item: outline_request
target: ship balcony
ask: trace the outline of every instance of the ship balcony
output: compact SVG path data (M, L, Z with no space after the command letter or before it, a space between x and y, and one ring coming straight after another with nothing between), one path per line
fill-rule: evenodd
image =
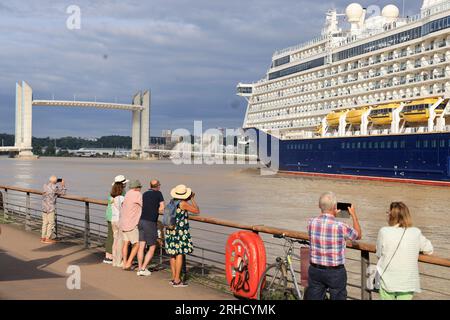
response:
M396 61L400 64L404 63L408 60L411 61L408 67L412 69L424 67L445 62L445 58L436 58L434 62L429 62L426 57L423 61L422 53L425 52L425 47L416 47L415 49L411 49L409 47L403 49L399 55L393 55L393 59L390 62ZM435 54L442 53L450 46L450 41L446 39L436 41L433 47L427 54L430 55L433 51ZM331 77L339 73L345 76L345 73L354 72L354 70L349 69L347 65L338 66L339 70L334 67L330 70L323 70L324 77ZM369 68L380 63L384 63L380 55L375 55L362 62L359 71L364 71L364 69ZM263 90L256 88L256 94L265 94L283 87L283 85L276 83L271 83L268 87ZM291 83L292 86L307 82L314 81L318 78L322 78L319 76L312 78L308 75L303 76L298 80ZM410 60L417 58L416 64ZM404 67L400 70L404 72Z
M437 74L430 69L435 69L441 67L445 67L450 59L443 57L439 57L439 62L432 65L421 66L415 69L408 70L409 69L403 70L395 68L393 73L390 74L391 76L395 74L399 78L405 75L412 70L416 73L420 71L425 72L424 76L417 75L416 77L407 77L406 83L411 84L416 82L441 79L450 76L442 71ZM358 84L368 80L363 77L359 79L354 79L350 80L341 78L337 83L327 82L321 90L319 90L318 94L322 95L322 90L331 86L333 86L337 89L341 88L349 83ZM294 90L282 97L288 99L292 98L296 98L316 89L312 86L311 89ZM270 103L279 100L280 96L273 96L266 98L261 98L256 104ZM393 83L388 82L381 87L383 89L392 88L396 88L401 89L398 82ZM385 76L378 70L372 74L369 74L369 78L374 79ZM332 93L330 97L342 96L343 94ZM307 102L307 99L300 99L300 103ZM358 92L351 88L351 93L357 94ZM405 85L405 80L402 80L401 85ZM345 95L350 94L344 89ZM427 70L430 75L426 76ZM375 89L379 89L380 87L376 87Z

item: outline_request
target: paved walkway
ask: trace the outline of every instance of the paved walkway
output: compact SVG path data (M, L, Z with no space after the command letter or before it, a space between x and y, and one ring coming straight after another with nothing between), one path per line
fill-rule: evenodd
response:
M35 233L25 232L21 227L14 225L1 225L2 233L0 237L0 299L45 299L49 300L60 299L121 299L206 300L216 300L231 299L231 295L193 283L187 288L174 288L169 285L169 273L165 271L154 272L150 277L146 278L137 277L135 272L129 272L100 263L104 255L100 250L94 249L86 250L77 243L60 243L53 245L43 245ZM69 265L78 265L81 269L81 290L68 290L66 284L68 275L66 271Z

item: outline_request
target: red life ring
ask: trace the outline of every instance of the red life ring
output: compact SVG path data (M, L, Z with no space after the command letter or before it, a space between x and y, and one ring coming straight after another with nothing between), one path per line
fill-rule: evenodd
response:
M266 267L266 253L264 243L260 236L254 232L244 231L240 231L231 235L228 239L226 247L226 275L228 284L235 295L241 297L251 299L256 299L259 282L262 275Z

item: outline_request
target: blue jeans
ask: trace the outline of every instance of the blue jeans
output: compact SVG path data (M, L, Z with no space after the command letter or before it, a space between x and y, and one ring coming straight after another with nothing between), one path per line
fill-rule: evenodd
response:
M331 300L347 300L347 274L345 268L335 269L325 269L317 268L311 265L309 268L308 277L309 277L308 282L309 283L306 294L306 300L324 300L328 288Z

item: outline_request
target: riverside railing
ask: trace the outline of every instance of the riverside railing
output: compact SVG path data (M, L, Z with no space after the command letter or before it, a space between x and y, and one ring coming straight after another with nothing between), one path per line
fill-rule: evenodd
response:
M273 263L276 256L280 255L283 248L282 244L273 239L273 235L284 234L288 237L303 240L308 240L308 235L304 232L282 229L260 225L248 225L201 215L190 217L192 234L195 246L194 254L189 256L189 275L208 285L212 284L227 289L224 273L225 256L224 251L227 237L236 230L246 230L259 233L265 242L267 253L267 263ZM89 248L102 245L107 234L107 227L104 217L106 201L84 197L68 195L59 198L57 204L57 226L55 232L59 238L81 240L85 248ZM0 211L3 210L4 218L22 223L26 230L39 230L41 220L41 206L42 192L38 190L0 185ZM347 265L349 298L356 299L372 299L372 293L366 290L367 270L369 265L377 260L375 254L375 245L357 241L359 242L348 242ZM428 299L450 299L450 260L442 257L420 255L419 260L423 291L418 297ZM159 264L166 264L167 260L161 247L159 253ZM298 257L294 259L297 266L296 271L300 276L300 261Z

